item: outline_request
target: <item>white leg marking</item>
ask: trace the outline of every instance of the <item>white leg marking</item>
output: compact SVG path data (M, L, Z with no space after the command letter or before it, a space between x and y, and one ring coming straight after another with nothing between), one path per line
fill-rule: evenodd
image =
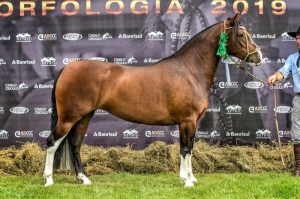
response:
M185 158L181 155L180 173L180 178L184 181L185 185L185 187L193 187L194 185L192 181L190 179L188 173L188 155L185 156Z
M44 172L44 176L46 180L45 187L53 185L54 183L52 176L53 174L53 168L54 156L57 149L62 141L66 135L65 136L61 138L54 142L54 145L48 148L47 150L45 166Z
M88 185L92 184L90 180L82 173L78 173L77 179L78 177L78 179L83 181L83 185Z
M187 169L188 176L191 182L193 183L197 183L197 179L194 177L192 169L192 152L191 154L186 156L188 160L188 164Z

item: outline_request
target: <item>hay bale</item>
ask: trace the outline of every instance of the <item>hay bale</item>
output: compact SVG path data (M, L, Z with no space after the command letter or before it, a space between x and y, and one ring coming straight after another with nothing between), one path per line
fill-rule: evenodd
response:
M151 167L151 172L155 173L160 172L174 171L176 168L173 161L174 161L174 157L170 158L174 155L174 151L170 151L170 147L164 142L158 141L156 142L151 144L144 150L144 154L145 160L147 163L147 167ZM178 160L178 155L177 158Z
M29 143L22 145L21 149L18 150L14 159L13 163L17 169L21 171L23 175L24 174L28 174L33 175L40 174L43 172L44 166L45 153L38 144L34 143Z
M114 147L106 148L83 145L81 149L81 156L83 165L85 170L88 175L98 174L98 175L124 171L134 173L149 173L172 172L178 172L180 163L179 144L168 145L159 141L151 144L143 150L133 150L129 147ZM273 171L277 172L290 171L294 168L294 160L292 151L293 145L286 145L282 147L282 151L286 165L282 166L278 147L261 144L257 148L241 146L227 146L223 147L211 146L201 141L194 144L193 155L192 159L193 169L195 173L230 172L252 172ZM0 174L21 175L27 174L34 175L41 175L43 171L44 167L45 150L41 148L38 144L32 143L28 143L19 148L12 147L0 150ZM73 175L75 172L61 171L55 173Z
M128 156L124 156L120 158L119 162L122 167L122 171L125 171L135 173L153 173L170 172L175 172L179 170L179 145L167 145L166 143L159 141L151 144L148 147L141 151L131 151L131 153L128 153Z
M14 158L16 157L17 149L14 147L11 147L7 148L0 150L0 173L2 174L6 174L21 175L23 172L16 168L14 164Z

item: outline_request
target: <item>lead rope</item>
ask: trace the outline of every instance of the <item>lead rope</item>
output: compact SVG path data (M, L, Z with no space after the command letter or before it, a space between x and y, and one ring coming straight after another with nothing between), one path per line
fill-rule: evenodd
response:
M281 156L282 165L285 166L285 164L282 153L282 149L280 137L279 130L279 126L277 116L277 100L276 96L275 89L273 89L274 103L274 118L276 127L278 142L279 148L280 158Z
M277 115L276 109L277 111L277 98L276 96L275 89L273 89L274 103L274 117L276 129L277 135L277 140L279 148L279 151L281 159L282 165L285 166L285 163L283 157L282 150L281 139L280 141L279 127ZM240 69L246 73L247 74L251 76L255 79L263 83L264 84L268 84L268 83L262 80L254 75L250 72L243 66L235 61L231 56L230 59L230 60L234 62L236 67ZM287 78L294 75L299 72L298 70L295 74L294 72L293 74L288 76Z

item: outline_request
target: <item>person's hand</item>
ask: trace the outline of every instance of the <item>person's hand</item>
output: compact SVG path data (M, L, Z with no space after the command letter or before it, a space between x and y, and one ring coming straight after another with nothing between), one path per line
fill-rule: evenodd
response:
M274 75L269 76L267 82L268 80L269 85L274 85L276 83L277 79L277 75L276 74L272 74Z

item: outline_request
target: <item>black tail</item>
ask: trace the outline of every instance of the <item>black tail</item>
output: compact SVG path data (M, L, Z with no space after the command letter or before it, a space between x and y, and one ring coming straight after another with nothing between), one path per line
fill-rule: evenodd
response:
M55 94L56 86L58 79L60 76L64 68L62 69L61 69L54 80L54 82L53 87L51 100L52 104L51 122L51 131L53 131L57 124L58 117L57 114L56 103L56 99Z
M54 160L54 168L60 170L70 170L74 171L75 169L74 155L72 149L71 140L72 140L74 135L73 131L75 131L72 129L76 128L76 125L74 125L74 126L61 143L55 153Z

